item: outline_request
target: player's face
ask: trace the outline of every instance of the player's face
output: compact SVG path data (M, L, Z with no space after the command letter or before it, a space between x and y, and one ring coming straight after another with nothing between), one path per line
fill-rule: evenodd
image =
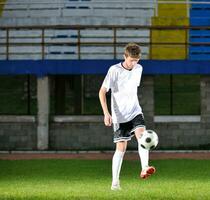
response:
M140 59L139 58L135 58L128 56L129 57L124 56L126 68L129 69L133 69L134 66L138 63Z

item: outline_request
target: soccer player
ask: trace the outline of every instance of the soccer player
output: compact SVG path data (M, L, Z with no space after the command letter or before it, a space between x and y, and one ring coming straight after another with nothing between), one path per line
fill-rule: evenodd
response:
M155 168L148 165L149 159L149 151L145 149L140 146L139 140L141 136L145 130L145 123L144 118L141 107L139 104L137 93L138 86L140 86L140 84L142 73L142 66L138 63L140 59L141 55L141 51L140 46L134 43L130 43L126 45L124 53L124 61L114 65L110 67L101 87L99 93L99 97L101 105L103 110L104 116L104 123L107 127L113 125L113 132L114 130L113 139L114 143L116 143L116 149L112 161L112 181L111 190L120 190L120 172L123 159L127 146L127 141L131 140L132 136L136 135L135 136L138 142L138 151L140 158L142 171L141 169L140 177L144 179L148 178L151 174L155 173ZM106 94L109 90L111 88L111 115L110 113L107 104Z

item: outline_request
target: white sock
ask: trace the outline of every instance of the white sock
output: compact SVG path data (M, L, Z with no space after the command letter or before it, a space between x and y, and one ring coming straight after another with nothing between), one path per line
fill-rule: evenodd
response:
M138 141L138 152L140 157L142 170L146 168L147 166L148 168L149 158L149 150L147 150L141 147L140 143Z
M123 159L124 155L125 152L123 152L116 150L113 156L112 163L112 181L113 183L117 183L119 180L120 173Z

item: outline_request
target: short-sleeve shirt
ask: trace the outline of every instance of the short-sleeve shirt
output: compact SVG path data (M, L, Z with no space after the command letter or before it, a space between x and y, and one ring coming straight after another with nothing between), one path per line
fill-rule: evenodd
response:
M108 92L110 88L111 90L111 107L112 117L113 123L122 123L127 122L133 119L137 115L142 113L142 109L140 105L139 104L137 93L138 86L140 86L140 84L142 73L143 68L140 64L136 64L133 68L132 70L125 69L122 65L122 62L117 64L110 67L106 76L103 82L102 87L105 87Z

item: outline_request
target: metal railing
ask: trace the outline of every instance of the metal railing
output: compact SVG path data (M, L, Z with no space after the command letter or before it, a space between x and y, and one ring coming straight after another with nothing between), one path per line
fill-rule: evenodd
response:
M160 46L175 47L180 46L186 49L186 59L189 46L197 46L201 45L206 46L210 46L210 42L189 42L188 35L189 30L210 30L210 26L195 27L185 26L110 26L68 26L40 26L20 27L22 26L6 27L0 26L0 53L1 59L13 59L12 56L15 52L20 55L25 56L25 59L31 58L32 59L50 59L49 54L54 60L58 54L62 60L65 56L69 59L86 59L97 58L101 59L105 58L110 59L122 58L123 51L122 47L129 42L137 42L143 47L143 59L152 59L150 50L157 45ZM170 41L172 42L158 41L154 42L152 36L152 32L157 30L164 31L175 30L183 31L184 40L178 42ZM37 55L37 57L33 57L33 55ZM169 39L170 35L168 35Z

